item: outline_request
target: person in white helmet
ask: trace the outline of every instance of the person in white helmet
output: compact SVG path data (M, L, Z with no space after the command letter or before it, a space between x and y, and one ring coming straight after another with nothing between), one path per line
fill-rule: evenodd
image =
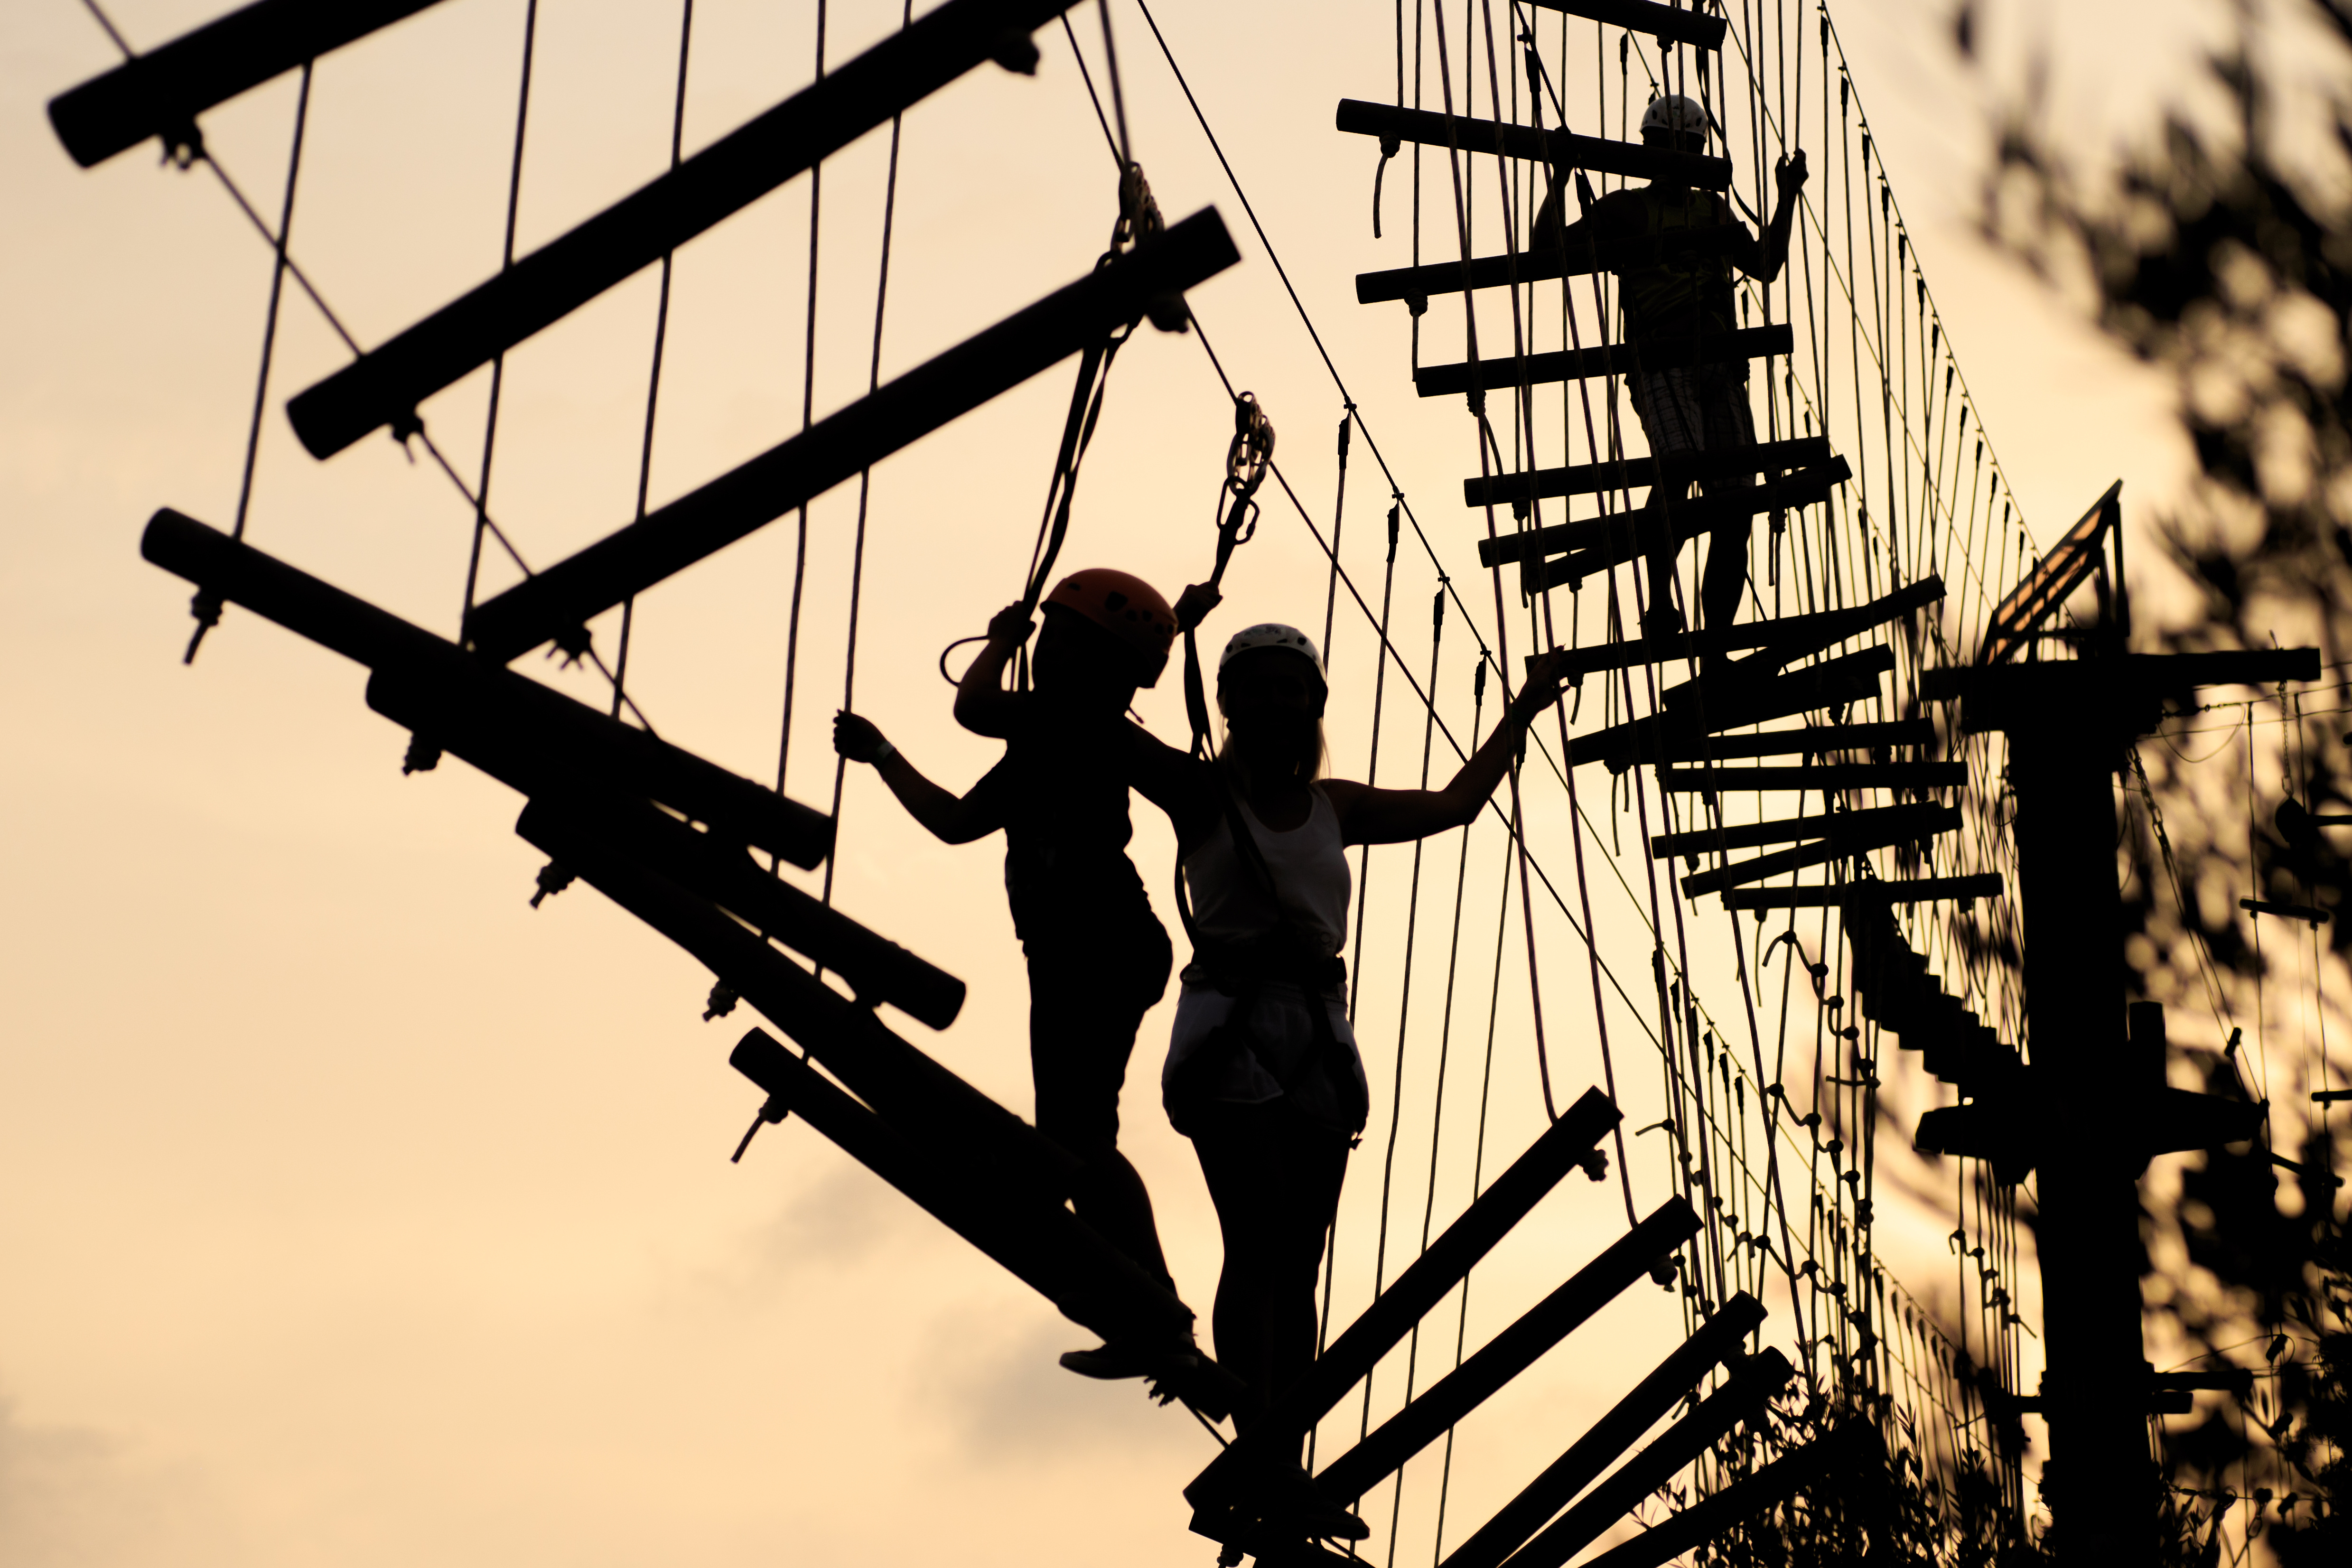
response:
M1744 226L1725 196L1665 176L1601 195L1577 222L1565 224L1562 172L1558 169L1533 226L1533 243L1539 250L1560 245L1659 240L1693 229L1728 229L1705 247L1671 248L1618 271L1624 342L1637 359L1644 346L1690 342L1737 329L1732 268L1769 284L1785 267L1797 194L1808 177L1804 153L1799 149L1776 163L1777 205L1760 241ZM1748 364L1743 360L1637 370L1630 388L1653 455L1658 458L1756 444L1748 393ZM1713 531L1701 592L1702 624L1722 628L1734 621L1747 581L1748 519L1744 516ZM1643 146L1661 152L1700 154L1706 151L1708 124L1706 109L1687 96L1669 95L1653 100L1642 120ZM1669 544L1652 553L1644 635L1671 636L1685 625L1675 597L1674 571L1678 547ZM1751 474L1703 480L1708 495L1747 488L1755 482ZM1669 482L1653 493L1669 504L1683 498L1685 483Z
M1216 1358L1251 1389L1235 1419L1245 1426L1314 1359L1315 1293L1324 1239L1336 1213L1349 1149L1368 1121L1369 1091L1344 1007L1342 948L1352 882L1344 852L1350 845L1414 841L1472 822L1507 772L1528 726L1561 692L1568 657L1557 650L1538 658L1492 734L1442 790L1391 790L1323 776L1326 682L1316 646L1295 627L1269 622L1236 632L1218 660L1215 698L1227 729L1220 753L1204 763L1166 748L1157 753L1169 776L1137 785L1168 810L1178 835L1193 954L1186 966L1161 1089L1171 1121L1192 1141L1221 1222L1225 1254L1212 1319Z

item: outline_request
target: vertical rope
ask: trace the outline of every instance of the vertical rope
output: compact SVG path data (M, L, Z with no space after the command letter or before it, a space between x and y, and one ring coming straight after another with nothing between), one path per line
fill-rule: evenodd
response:
M796 511L794 563L789 601L786 658L776 787L780 794L786 792L795 707L799 643L807 565L808 507L805 501ZM802 431L805 435L813 422L814 383L818 321L818 299L823 160L811 168ZM828 0L817 0L815 14L815 79L822 82L825 73L825 37ZM781 862L772 858L772 870Z
M483 458L475 495L475 511L461 610L461 626L470 616L477 598L484 542L489 527L488 503L502 397L505 353L494 356L485 418ZM538 0L526 0L518 100L501 247L500 272L505 273L513 267L523 163L533 70Z

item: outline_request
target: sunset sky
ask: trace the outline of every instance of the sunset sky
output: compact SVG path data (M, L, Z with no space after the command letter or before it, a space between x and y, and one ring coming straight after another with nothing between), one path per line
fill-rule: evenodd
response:
M226 529L236 511L271 258L210 173L160 169L152 144L81 172L50 133L45 102L120 58L79 0L12 0L0 16L0 700L7 717L0 861L0 1556L11 1568L737 1563L1206 1564L1179 1491L1214 1447L1187 1415L1053 1367L1087 1336L796 1121L764 1130L740 1167L726 1162L761 1098L724 1060L752 1015L701 1023L708 973L585 886L529 909L541 856L510 832L518 798L459 762L404 779L404 734L364 707L359 668L235 608L185 668L188 586L138 559L139 530L164 504ZM2092 158L2191 80L2219 5L1992 6L1974 68L1952 48L1948 0L1836 9L1863 104L2001 464L2045 543L2119 475L2135 529L2177 493L2189 465L2163 382L2104 344L2069 300L1979 238L1985 154L2042 58L2048 123ZM1402 306L1358 307L1351 277L1411 257L1403 163L1386 176L1384 239L1370 233L1374 143L1330 129L1335 100L1393 91L1392 8L1369 0L1163 0L1160 24L1380 451L1474 617L1493 618L1457 484L1477 458L1459 400L1412 396ZM497 267L524 0L449 0L318 66L291 247L360 342L379 343ZM1087 270L1116 215L1111 163L1059 27L1034 79L983 67L905 118L881 371L903 371ZM879 466L872 479L855 700L922 768L961 789L997 752L953 725L936 659L1019 591L1069 386L1065 364ZM439 473L379 435L321 464L292 439L282 403L348 358L312 308L288 291L247 530L253 543L446 635L457 627L471 511ZM810 232L802 178L678 255L650 491L657 504L799 429ZM656 292L648 271L509 358L491 510L536 566L611 531L634 507ZM1171 219L1214 205L1244 260L1192 295L1209 344L1276 422L1284 469L1319 523L1329 518L1340 395L1131 0L1112 5L1135 152ZM944 1034L886 1011L893 1027L1025 1115L1024 979L1003 898L999 846L941 847L852 769L835 875L839 907L971 984L963 1017ZM678 0L543 0L517 244L528 251L659 173L667 159ZM1064 565L1119 564L1168 591L1205 574L1230 409L1200 340L1144 330L1118 363ZM776 772L794 532L788 518L645 597L629 686L667 737L756 779ZM1451 1471L1451 1544L1680 1338L1680 1313L1646 1286L1621 1300L1463 1428ZM820 417L866 387L887 130L825 164L814 403ZM807 0L697 0L684 137L689 153L811 79L817 11ZM787 793L823 808L834 784L826 727L844 690L854 482L813 506ZM1378 1107L1339 1225L1342 1304L1369 1296L1412 851L1376 855L1363 1030ZM1124 1114L1182 1290L1205 1314L1219 1245L1197 1166L1156 1105L1172 994L1143 1025ZM1468 1314L1473 1346L1623 1229L1614 1190L1572 1179L1480 1271ZM1266 618L1321 628L1325 556L1273 489L1208 635ZM1448 1092L1476 1093L1502 893L1503 839L1472 838ZM1542 1124L1519 929L1507 925L1486 1176ZM274 222L296 99L289 76L205 116L208 145ZM1601 1079L1582 952L1543 923L1551 1077L1563 1102ZM1342 589L1334 655L1333 769L1363 773L1373 640ZM1470 1194L1470 1151L1403 1140L1394 1203L1446 1221ZM1387 488L1361 439L1351 459L1342 556L1359 586L1378 593ZM1896 1212L1880 1245L1923 1301L1950 1288L1937 1211ZM1428 845L1412 1016L1447 978L1425 932L1454 916L1452 837ZM428 404L427 425L462 474L478 473L487 374ZM149 48L218 15L226 0L111 0L130 42ZM896 0L832 0L824 56L837 65L898 25ZM1380 779L1405 783L1422 756L1421 709L1391 673ZM1409 540L1394 613L1423 659L1434 571ZM1473 720L1465 630L1449 624L1435 689L1455 735ZM1439 1471L1410 1472L1399 1560L1430 1551ZM1139 808L1133 856L1170 926L1166 824ZM1619 1033L1630 1131L1656 1093L1654 1052ZM1645 1210L1668 1192L1659 1139L1637 1142L1633 1187ZM1163 739L1184 730L1173 673L1138 705ZM1431 1102L1437 1069L1412 1058L1407 1121ZM1529 807L1566 864L1565 806ZM1454 254L1433 194L1429 259ZM597 681L525 663L589 701ZM1099 23L1071 14L1097 63Z

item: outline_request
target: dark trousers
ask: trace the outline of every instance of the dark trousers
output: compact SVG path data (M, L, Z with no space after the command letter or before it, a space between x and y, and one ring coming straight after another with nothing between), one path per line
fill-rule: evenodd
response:
M1139 1022L1165 991L1172 953L1163 929L1152 921L1087 938L1026 943L1031 992L1030 1038L1037 1130L1083 1163L1072 1197L1076 1215L1157 1280L1170 1282L1147 1188L1118 1148L1118 1101Z
M1220 1363L1249 1384L1251 1400L1235 1415L1239 1426L1265 1412L1276 1396L1308 1368L1316 1354L1318 1279L1326 1237L1336 1215L1350 1142L1349 1134L1307 1118L1284 1098L1259 1105L1219 1101L1202 1108L1192 1136L1223 1233L1224 1258L1213 1310L1214 1352Z

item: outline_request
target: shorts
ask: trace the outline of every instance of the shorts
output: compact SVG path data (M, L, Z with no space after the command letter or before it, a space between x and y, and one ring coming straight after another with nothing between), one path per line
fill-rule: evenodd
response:
M1091 941L1024 943L1031 990L1030 1037L1036 1126L1046 1137L1079 1157L1116 1147L1118 1126L1118 1103L1141 1018L1164 994L1173 954L1163 927L1148 919L1121 924L1115 935Z

